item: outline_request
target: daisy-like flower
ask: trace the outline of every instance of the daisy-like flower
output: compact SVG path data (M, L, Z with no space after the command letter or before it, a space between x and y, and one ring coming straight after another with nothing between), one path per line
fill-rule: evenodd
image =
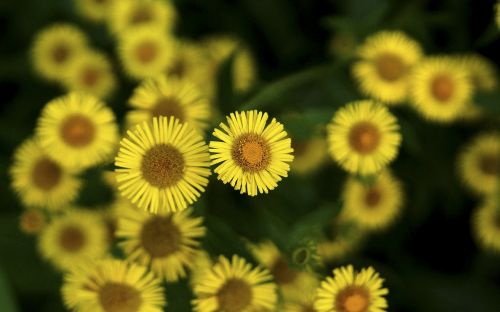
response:
M396 31L381 31L367 38L365 42L358 48L358 55L360 60L354 64L353 71L354 76L359 82L361 90L367 95L388 104L399 104L407 98L409 85L409 75L412 68L422 57L422 52L419 44L402 32Z
M391 174L387 169L376 177L376 181L371 185L366 185L358 179L351 177L347 180L343 193L343 214L345 214L346 218L351 219L358 223L362 227L371 230L381 229L388 226L399 215L403 201L402 187L398 179Z
M229 183L242 194L246 193L252 197L260 193L267 193L275 188L280 180L288 175L290 168L289 164L293 159L291 141L284 129L283 125L274 119L267 126L268 114L255 111L237 112L232 113L227 117L227 125L222 123L218 126L222 129L215 129L213 135L222 141L211 141L209 145L211 154L212 165L218 165L214 171L224 183Z
M78 93L70 93L53 100L46 105L38 121L36 132L42 146L52 157L68 167L83 169L109 160L111 156L115 151L118 139L118 129L113 112L101 101L90 95Z
M314 303L316 296L316 291L319 285L319 281L313 276L309 274L309 278L308 282L303 285L298 293L294 297L290 298L285 298L283 308L283 309L279 311L287 312L317 312L314 308Z
M389 111L386 107L370 100L364 100L364 101L352 102L341 108L336 112L328 126L328 140L330 153L334 160L344 169L351 173L363 175L368 175L377 173L391 162L397 155L402 138L399 132L399 126L396 119Z
M74 266L89 260L98 259L104 256L108 246L105 226L97 214L87 211L71 210L61 216L56 216L45 227L41 233L39 239L39 248L43 257L48 260L61 270L67 270Z
M241 257L234 255L231 261L220 255L219 261L206 273L201 281L194 287L194 291L196 298L193 302L194 311L203 312L221 311L230 312L263 311L273 311L275 307L277 299L276 290L276 285L271 282L272 277L267 270L258 267L254 268Z
M66 307L74 311L85 312L162 312L166 302L161 280L145 267L118 260L107 259L96 261L88 262L73 269L64 276L64 283L62 289L62 296Z
M423 60L415 66L412 75L410 92L412 104L418 112L430 120L438 122L450 122L456 119L462 115L465 109L470 102L473 92L473 86L471 82L469 73L456 59L449 57L432 57Z
M150 26L142 26L129 29L120 36L118 47L118 53L125 71L130 77L139 80L156 76L167 70L168 67L172 65L174 54L174 41L169 36L155 28Z
M321 167L327 159L328 153L327 143L325 139L321 137L313 137L308 139L303 140L297 139L292 140L292 145L294 152L294 160L291 166L291 170L299 174L307 174L312 172L316 170Z
M191 42L183 40L176 40L173 59L166 71L168 77L188 80L194 83L201 88L205 86L211 77L206 76L207 71L205 69L207 65L208 61L205 50L203 49L201 45Z
M87 48L87 39L83 33L76 27L68 24L56 24L45 29L40 32L35 39L33 44L32 51L33 64L36 71L39 75L49 80L59 81L66 75L72 64L76 60L82 55Z
M166 213L154 215L126 204L120 208L119 212L117 236L122 239L120 245L129 259L150 267L160 276L170 283L186 276L186 271L192 267L196 255L199 250L199 240L205 233L201 217L191 217L192 210L188 209L175 213Z
M99 98L107 98L116 86L116 80L109 61L104 55L96 52L89 52L84 55L74 62L74 64L69 71L63 82L67 89L73 91L91 94Z
M463 150L459 156L458 164L460 173L463 181L471 190L480 195L485 195L494 193L499 191L500 171L500 133L485 133L474 138Z
M495 251L500 251L500 202L498 196L493 195L486 198L481 206L477 210L474 215L472 220L474 233L479 244L485 248L491 249Z
M81 186L80 180L75 176L75 172L64 167L57 161L47 154L36 139L29 139L22 144L16 151L14 155L14 161L10 171L12 178L12 187L18 193L23 204L29 207L47 208L51 210L58 210L71 202L77 196Z
M204 279L205 274L209 273L214 264L209 254L206 251L202 250L197 253L193 260L193 263L189 277L189 282L190 286L194 289L195 285L201 283Z
M101 22L105 20L110 12L110 8L116 0L74 0L79 14L91 21L96 22Z
M167 78L164 74L154 79L147 80L134 90L134 93L129 102L134 109L126 115L127 123L131 126L150 120L154 117L164 116L167 117L174 117L183 123L187 122L194 128L201 133L206 128L208 119L210 118L210 109L208 99L204 97L196 86L187 80L182 80L175 78Z
M372 267L364 268L359 272L355 272L352 265L345 267L341 267L333 270L333 277L327 277L321 284L317 291L315 305L315 309L319 312L384 312L387 308L387 302L384 296L388 294L388 289L382 286L383 280L379 275Z
M46 218L43 212L39 210L35 209L30 209L23 212L20 217L20 222L19 226L22 231L27 234L39 234L46 224Z
M175 212L187 208L188 204L194 203L205 189L210 173L208 148L202 137L186 123L181 123L173 117L154 117L151 123L144 123L136 126L133 131L128 131L128 137L122 139L120 148L115 163L118 188L122 195L130 200L139 207L153 213Z
M114 0L112 6L110 7L108 20L111 31L116 34L119 34L132 28L143 26L150 26L157 32L164 33L171 30L175 22L176 16L176 11L170 1L154 0Z

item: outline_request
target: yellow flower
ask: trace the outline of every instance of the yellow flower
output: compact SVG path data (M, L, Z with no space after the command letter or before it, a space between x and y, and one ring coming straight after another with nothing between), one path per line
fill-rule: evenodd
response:
M197 253L193 260L193 264L191 270L189 278L189 283L194 290L194 286L203 281L205 274L209 273L214 264L209 254L206 251L202 250Z
M382 287L383 279L379 275L372 267L364 268L359 272L355 272L352 265L345 267L341 267L333 270L333 277L328 277L321 283L321 287L317 291L317 295L315 303L315 309L319 312L363 312L367 311L372 312L382 312L387 311L387 302L383 295L388 295L388 289Z
M478 194L483 195L491 194L499 191L500 159L500 133L486 133L478 136L468 143L459 156L458 162L461 176L466 186Z
M218 165L214 171L224 183L229 183L242 194L246 193L252 197L260 193L266 193L276 187L278 181L287 176L290 169L289 163L293 160L291 141L284 129L283 125L274 119L267 126L268 114L255 111L238 112L232 113L226 117L228 125L222 123L218 126L223 130L215 129L213 135L222 141L211 141L209 145L211 154L212 165Z
M38 234L44 228L46 224L46 220L45 216L41 210L30 209L25 211L21 214L20 221L20 228L24 233L29 234Z
M271 282L271 276L268 271L259 267L254 268L242 258L234 254L230 262L226 257L220 256L218 261L204 276L203 280L193 287L196 298L193 302L194 311L203 312L221 311L232 312L273 311L275 307L277 299L276 292L276 285Z
M109 25L112 32L118 34L133 28L141 26L150 26L150 29L155 29L155 32L164 33L171 30L175 22L176 16L175 8L173 6L170 1L154 0L114 0L109 12Z
M76 60L84 53L87 48L87 39L83 33L76 27L68 24L56 24L45 29L40 32L35 39L33 44L32 51L33 64L36 71L39 75L49 80L59 81L66 75L72 64Z
M39 247L42 256L48 260L61 270L67 270L74 266L89 260L102 258L105 254L108 246L105 226L97 214L87 211L71 210L61 216L55 216L40 234Z
M156 76L167 70L168 67L172 65L174 54L174 44L173 39L156 28L149 26L142 26L129 29L120 36L118 48L119 56L125 71L130 77L138 80Z
M391 174L387 169L377 176L375 182L371 185L366 185L358 179L351 177L347 180L343 193L343 214L345 214L346 218L351 219L358 223L362 227L371 230L381 229L387 227L397 216L400 212L403 201L402 187L398 179Z
M485 248L494 250L495 251L500 251L500 203L498 195L493 195L486 198L482 204L475 212L472 220L474 233L479 244Z
M500 1L497 1L497 2L495 6L495 19L497 27L500 29Z
M39 119L36 131L42 146L53 158L70 168L86 168L109 160L111 156L115 151L118 138L118 129L113 112L103 102L92 96L79 93L70 93L51 101L45 106Z
M141 208L153 213L175 212L187 208L188 204L194 203L204 190L210 174L208 148L202 137L187 124L183 124L173 117L154 117L151 123L144 123L136 126L133 131L128 131L128 136L121 141L121 146L115 161L117 175L118 187L122 195Z
M332 157L341 167L349 172L364 175L370 175L378 172L390 163L397 155L402 138L399 132L399 126L396 119L389 111L386 107L369 100L365 100L350 103L337 111L328 126L328 136L329 150Z
M117 260L107 259L103 260L90 262L73 269L64 276L64 284L62 288L62 297L67 308L73 311L88 312L162 312L166 302L163 288L159 279L144 267L139 265Z
M13 189L18 193L23 204L29 207L34 207L47 208L51 210L56 210L61 208L68 204L77 197L81 184L80 180L74 176L74 171L66 169L57 161L48 155L41 147L39 143L36 139L29 139L24 142L16 151L14 155L14 161L10 171L11 171Z
M324 265L332 261L338 262L354 252L359 248L363 240L365 232L360 229L358 225L349 220L347 220L341 215L340 217L336 218L331 221L331 227L325 240L319 242L317 246L317 251L319 258Z
M110 12L110 8L115 0L76 0L75 3L78 11L81 15L89 20L96 22L101 22L105 20ZM117 0L122 1L124 0Z
M319 281L314 277L310 276L310 280L302 286L300 290L294 297L285 299L283 308L281 312L317 312L314 308L314 303L316 296L316 290L319 285Z
M206 76L207 72L205 69L207 65L208 61L205 50L198 44L189 41L176 39L173 60L167 68L166 73L168 77L191 81L201 88L205 86L212 77Z
M202 134L208 123L210 116L210 110L209 103L206 97L202 96L199 90L195 85L188 81L175 78L167 78L164 74L154 79L147 80L134 90L134 93L129 102L134 109L126 115L128 125L132 126L150 120L154 117L164 116L169 117L174 117L183 123L188 123L196 130Z
M87 53L74 62L74 64L69 71L63 82L67 89L73 91L91 94L100 98L107 98L116 86L116 80L109 60L102 54L95 52L87 52Z
M421 114L430 120L440 122L450 122L461 116L471 99L473 92L473 88L468 71L455 59L448 57L431 57L424 60L415 66L412 74L411 83L411 101L416 110Z
M422 57L422 52L418 42L399 31L381 31L367 38L363 45L359 47L357 53L360 60L354 64L353 71L354 76L359 82L361 90L367 95L388 104L397 104L407 99L408 94L409 82L409 75L412 68Z
M321 137L313 137L305 140L295 139L291 142L294 150L294 160L291 166L291 170L299 174L305 174L310 173L318 169L326 160L328 155L327 144L325 139Z
M202 217L195 218L191 216L192 210L188 209L175 213L166 213L155 215L128 205L123 205L119 211L117 236L122 239L121 246L129 260L136 261L143 265L150 266L156 274L170 282L174 282L186 276L186 270L192 267L196 254L199 250L199 240L205 235L205 229L202 225Z

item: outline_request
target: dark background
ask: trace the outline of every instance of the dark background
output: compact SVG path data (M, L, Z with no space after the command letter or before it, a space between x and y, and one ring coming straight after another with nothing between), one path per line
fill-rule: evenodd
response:
M328 122L336 108L350 100L363 98L349 74L349 60L328 53L331 35L348 35L360 42L367 35L381 29L401 29L419 41L428 54L477 52L498 63L499 40L493 12L494 1L352 0L348 1L284 0L202 0L176 0L180 18L176 33L180 36L198 40L209 34L230 33L246 41L257 58L260 81L252 91L242 96L227 90L223 74L219 76L220 94L217 103L224 114L244 105L261 109L284 118L287 128L294 137L307 136L312 125ZM473 135L498 126L498 122L461 123L449 125L437 125L426 122L407 107L393 109L401 123L404 140L399 156L392 166L394 173L404 181L406 200L403 215L392 227L378 234L371 234L358 253L336 265L352 263L358 267L372 265L386 278L390 311L500 312L500 256L479 249L471 234L471 213L480 202L468 194L458 180L455 159L460 147ZM65 91L41 80L33 73L29 57L29 48L36 33L54 22L68 21L77 24L87 33L93 46L111 56L120 80L119 92L108 102L121 121L126 110L126 101L136 84L124 77L116 58L114 41L104 25L89 23L76 14L70 0L1 0L0 5L0 199L0 311L63 311L59 290L62 277L37 255L36 240L18 231L18 220L22 207L10 187L8 172L13 151L22 141L32 135L37 117L46 102ZM284 180L272 194L251 198L241 195L212 177L206 193L195 207L206 219L208 234L203 246L213 255L238 253L248 257L239 237L255 241L271 236L283 248L289 246L298 228L314 228L324 226L318 218L325 211L335 206L345 175L330 161L323 170L309 177L292 176ZM109 195L99 187L98 170L90 170L85 176L88 182L79 201L87 207L109 201ZM189 311L190 292L186 282L167 286L169 311ZM498 115L500 98L494 98L497 108L488 101L483 106ZM300 113L300 118L287 117L292 112Z

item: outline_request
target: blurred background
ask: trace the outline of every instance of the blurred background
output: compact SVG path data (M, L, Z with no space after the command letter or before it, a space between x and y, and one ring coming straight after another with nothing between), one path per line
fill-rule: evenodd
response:
M494 1L442 0L352 0L348 1L304 0L233 1L229 0L175 0L174 4L179 16L175 29L177 36L197 41L209 35L228 34L244 41L255 58L258 80L248 92L237 94L226 87L229 83L223 67L219 76L215 104L223 115L243 107L261 109L281 119L292 137L306 137L318 125L327 123L337 108L349 101L363 98L350 74L351 56L356 44L378 30L399 29L416 39L428 54L477 52L497 64L500 44L497 27L494 23ZM319 269L326 276L334 266L351 263L358 267L373 265L385 279L390 292L388 296L389 311L413 311L500 312L500 256L478 248L471 231L471 213L480 202L468 193L457 176L456 155L466 141L486 128L498 127L498 119L485 123L458 123L443 125L426 122L412 110L404 106L392 109L401 124L404 140L398 157L392 165L393 171L403 182L406 200L401 217L388 229L367 235L361 247L343 259ZM104 52L110 59L119 84L116 92L106 101L121 122L127 109L126 103L137 83L124 75L116 55L115 43L106 25L90 22L80 16L71 0L24 1L4 0L0 2L0 162L0 311L64 311L60 295L61 275L39 256L35 238L20 232L18 221L23 208L11 188L8 172L14 150L22 141L31 136L41 110L48 101L63 94L65 89L36 77L30 59L30 49L33 39L40 30L56 22L70 22L87 34L92 46ZM202 246L212 254L241 254L251 259L239 238L255 241L271 238L285 249L293 245L292 240L327 226L324 216L338 206L341 187L347 175L330 160L318 172L305 176L293 174L268 195L253 198L242 196L212 176L206 192L195 206L204 216L208 232ZM110 192L100 180L98 170L91 169L84 173L86 182L78 200L79 205L90 207L106 205L111 201ZM186 281L167 285L168 311L190 311L191 292ZM500 98L479 103L491 114L500 114Z

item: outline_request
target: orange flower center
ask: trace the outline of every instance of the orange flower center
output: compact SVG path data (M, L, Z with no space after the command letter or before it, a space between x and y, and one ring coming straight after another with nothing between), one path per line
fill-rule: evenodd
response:
M432 82L431 88L433 96L438 100L442 102L444 102L450 99L453 94L455 87L453 80L447 75L438 75Z
M237 312L241 311L247 307L251 303L252 297L252 291L248 283L244 281L239 279L234 278L228 280L219 290L217 294L218 302L220 311L229 312Z
M99 301L103 310L106 312L138 312L140 308L142 303L142 299L140 294L138 290L128 285L121 283L116 283L110 282L103 285L99 291Z
M58 44L60 45L56 45L52 51L52 57L55 63L60 64L64 63L68 58L70 55L70 51L67 46L66 46L62 44Z
M250 171L253 172L265 169L271 161L271 149L267 142L260 136L256 134L251 133L245 134L236 139L233 144L232 153L232 157L236 163L246 171Z
M97 69L93 68L87 68L83 71L82 76L82 83L86 86L87 86L91 87L96 85L100 77L101 76L99 71Z
M27 233L37 233L42 229L45 224L45 219L44 215L40 212L36 211L25 211L21 216L21 229Z
M371 188L370 188L366 191L365 198L366 205L371 208L374 208L379 204L382 197L382 195L379 189L373 187Z
M154 186L160 188L165 188L174 185L181 179L182 179L185 165L184 158L177 148L166 144L162 144L151 148L143 157L141 169L144 179Z
M153 42L149 41L144 41L138 45L135 52L136 52L136 56L141 63L145 64L149 63L155 59L158 53L158 49L157 45Z
M275 279L277 284L282 284L280 285L292 283L296 279L297 275L297 271L290 269L290 268L287 262L283 257L279 257L272 266L270 270L273 275Z
M179 250L181 243L181 233L177 225L173 221L171 217L154 216L144 224L141 233L141 244L148 254L152 257L160 258L165 257Z
M380 133L377 127L371 123L367 122L361 122L354 125L350 131L349 136L349 142L352 148L357 152L361 154L367 154L373 152L379 145L381 137Z
M151 21L153 19L153 15L151 11L148 7L144 6L142 7L138 7L133 13L131 17L130 22L132 25L135 25Z
M95 136L95 127L88 117L81 115L74 115L67 118L62 124L60 129L61 135L64 141L70 146L78 148L86 146L90 144L93 140Z
M391 82L397 80L403 76L406 70L406 66L400 57L394 54L390 53L381 54L376 60L375 65L378 73L380 77L384 80Z
M48 158L42 158L38 160L33 169L32 176L32 180L35 185L39 188L43 190L48 191L52 189L59 184L62 177L62 170L60 166L56 163Z
M60 243L62 248L66 251L71 253L79 251L83 247L85 243L85 236L81 229L75 226L70 225L65 227L61 230L60 237Z
M358 287L353 286L340 292L337 296L335 304L337 311L342 312L367 312L369 305L369 296L366 290Z

